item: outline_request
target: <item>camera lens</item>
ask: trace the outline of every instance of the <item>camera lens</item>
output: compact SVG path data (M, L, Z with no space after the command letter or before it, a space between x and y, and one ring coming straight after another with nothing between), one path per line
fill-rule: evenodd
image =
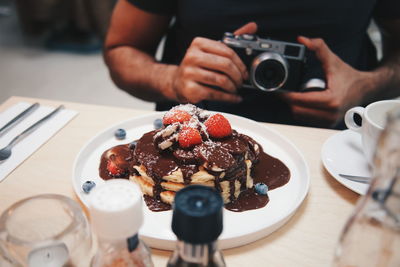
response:
M265 88L277 88L284 81L285 75L285 69L282 64L278 61L274 60L267 60L262 62L258 65L258 66L255 72L255 79L257 83L261 85Z
M286 61L282 57L282 56L276 53L263 53L256 57L252 65L252 72L251 77L253 85L259 89L266 91L273 91L278 89L282 87L286 81L288 72Z

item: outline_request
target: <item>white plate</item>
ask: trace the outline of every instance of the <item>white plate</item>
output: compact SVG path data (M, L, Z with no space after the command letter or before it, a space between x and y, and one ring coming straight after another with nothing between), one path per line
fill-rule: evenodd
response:
M350 130L344 130L333 135L325 141L321 151L321 155L323 164L327 170L337 181L358 194L364 195L368 191L369 184L365 184L349 180L339 176L339 173L342 174L370 177L373 175L372 174L367 161L362 151L361 136L357 133Z
M273 232L285 223L292 216L304 199L308 191L310 182L309 169L303 156L297 148L288 140L276 132L260 124L250 120L229 114L224 114L231 123L233 129L252 137L262 145L266 153L278 158L286 164L291 172L291 178L288 184L269 192L270 201L265 208L236 213L224 209L224 229L219 239L219 247L223 249L240 246L259 239ZM87 180L93 180L97 185L104 182L99 176L98 171L101 154L106 150L113 146L126 143L140 138L144 133L153 130L153 121L157 118L161 118L164 113L153 113L148 115L134 118L117 124L105 130L90 140L82 149L75 160L72 180L75 192L86 206L88 202L88 195L82 191L82 184ZM171 230L172 211L158 212L151 212L143 202L145 220L140 232L141 236L148 245L155 248L171 250L175 248L175 236ZM114 131L119 128L124 128L127 132L127 139L120 141L114 137Z

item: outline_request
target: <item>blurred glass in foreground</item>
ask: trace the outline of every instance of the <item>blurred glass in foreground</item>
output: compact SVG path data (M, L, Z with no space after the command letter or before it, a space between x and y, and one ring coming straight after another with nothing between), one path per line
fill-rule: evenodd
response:
M49 194L45 194L28 198L20 201L14 204L5 211L0 218L0 261L8 262L9 265L16 266L43 267L66 266L82 266L89 263L92 249L92 241L91 232L86 217L78 203L67 197L61 195Z
M389 113L386 127L379 139L374 160L374 173L370 188L365 196L361 197L353 214L345 226L336 251L334 262L334 266L353 267L358 266L362 267L375 266L383 267L396 266L400 266L400 109L396 109Z

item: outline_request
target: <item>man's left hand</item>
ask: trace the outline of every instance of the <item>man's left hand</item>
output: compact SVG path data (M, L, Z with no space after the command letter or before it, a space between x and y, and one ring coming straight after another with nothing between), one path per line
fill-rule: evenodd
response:
M282 94L283 99L288 102L290 106L295 119L300 122L307 124L305 125L324 127L334 127L343 117L345 112L352 107L361 104L366 94L366 90L365 86L368 81L368 77L369 73L356 70L343 61L333 53L322 39L311 39L299 36L298 41L303 44L309 49L315 52L316 56L321 62L325 75L327 88L322 91L300 92L294 92Z

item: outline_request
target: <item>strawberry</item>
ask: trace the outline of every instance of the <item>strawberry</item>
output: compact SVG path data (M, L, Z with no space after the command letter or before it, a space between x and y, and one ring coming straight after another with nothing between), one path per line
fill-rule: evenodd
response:
M191 147L191 146L202 143L202 138L199 131L196 129L191 127L185 126L180 130L178 140L180 147L185 148Z
M190 120L191 119L191 115L187 112L182 110L176 109L175 110L171 110L164 115L163 119L163 123L164 125L168 125L177 122L182 123Z
M218 113L217 114L210 116L204 123L207 129L208 134L212 137L217 138L222 138L231 135L232 131L231 126L228 120L222 115Z
M124 171L120 169L113 160L108 160L107 165L107 170L109 171L110 175L114 176L118 176L122 174L123 172Z

